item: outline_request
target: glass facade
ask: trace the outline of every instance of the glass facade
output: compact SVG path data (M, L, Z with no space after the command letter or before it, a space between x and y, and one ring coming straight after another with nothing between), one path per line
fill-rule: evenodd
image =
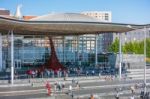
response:
M58 58L61 63L67 66L67 65L72 64L71 66L77 66L82 65L86 66L88 65L90 66L95 64L95 46L96 35L84 35L80 36L57 36L53 37L53 41L55 46L56 53ZM47 36L39 35L38 36L34 35L14 35L14 60L15 68L18 69L24 68L26 67L30 68L31 67L40 66L46 62L49 58L50 54L50 49L49 40ZM10 66L10 56L11 52L10 47L10 35L2 35L2 59L3 69L9 68ZM101 38L100 35L99 38ZM97 48L100 49L100 47Z

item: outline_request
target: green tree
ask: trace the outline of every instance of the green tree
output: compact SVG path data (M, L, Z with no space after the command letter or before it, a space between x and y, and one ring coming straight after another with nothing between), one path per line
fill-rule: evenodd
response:
M147 57L149 57L150 59L150 38L146 40L147 46L146 44L146 49Z
M113 42L109 48L109 52L113 52L117 53L119 50L119 39L117 37L114 42Z
M142 41L137 41L125 43L122 47L123 54L124 53L131 53L140 54L144 54L144 40ZM116 39L115 40L111 45L109 48L110 53L111 52L115 52L116 54L119 50L119 42L118 38ZM149 59L150 57L150 38L147 38L146 41L146 54Z

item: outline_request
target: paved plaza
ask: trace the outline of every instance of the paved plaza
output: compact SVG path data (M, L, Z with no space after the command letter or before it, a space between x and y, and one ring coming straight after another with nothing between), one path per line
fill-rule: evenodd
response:
M33 84L24 86L19 86L19 82L18 81L18 86L8 86L8 84L5 85L5 87L1 85L0 92L0 99L70 99L72 98L72 94L69 91L69 86L72 85L72 87L73 99L88 99L92 93L94 95L96 99L114 99L117 93L116 89L118 90L120 98L121 96L122 98L123 99L127 99L132 96L131 90L131 86L135 86L135 83L136 85L138 81L139 86L135 91L134 95L137 99L140 97L140 93L143 89L141 83L142 85L143 81L142 79L131 79L121 80L121 81L116 79L114 80L107 80L101 79L94 77L90 77L86 79L86 77L76 77L75 80L78 81L79 81L80 87L81 88L77 88L72 82L71 78L67 78L69 79L65 81L63 81L63 78L56 79L58 80L56 81L62 83L65 83L65 87L62 91L56 90L55 92L54 87L54 83L56 80L54 80L53 78L51 82L52 86L52 90L53 94L52 96L47 96L47 92L45 87L43 83L46 83L44 82L39 81L35 82L34 80L34 87ZM149 91L149 84L150 80L147 80L148 86L147 90ZM40 85L41 83L41 87Z

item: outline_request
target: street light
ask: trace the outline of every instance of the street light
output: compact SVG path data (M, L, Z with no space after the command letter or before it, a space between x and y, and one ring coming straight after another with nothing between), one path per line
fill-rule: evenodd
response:
M122 75L122 65L121 67L122 63L122 41L121 43L122 38L121 40L122 36L119 32L119 78L121 81Z
M147 34L147 26L150 27L147 25L145 25L144 28L144 64L145 62L144 67L144 95L146 92L146 40L147 36L146 38ZM132 28L129 24L127 27ZM134 29L135 29L135 28L134 27Z
M144 63L145 61L144 70L144 95L146 92L146 30L147 30L145 25L144 30Z

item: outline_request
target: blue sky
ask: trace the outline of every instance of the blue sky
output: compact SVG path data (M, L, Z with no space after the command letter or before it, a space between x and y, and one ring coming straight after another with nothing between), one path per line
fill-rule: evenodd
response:
M21 10L23 15L40 15L47 14L51 12L61 13L64 12L74 12L76 13L84 11L112 11L112 20L113 22L132 23L143 24L150 23L150 0L0 0L0 8L4 8L10 10L12 14L14 14L16 9L16 7L18 4L22 4L23 6Z

